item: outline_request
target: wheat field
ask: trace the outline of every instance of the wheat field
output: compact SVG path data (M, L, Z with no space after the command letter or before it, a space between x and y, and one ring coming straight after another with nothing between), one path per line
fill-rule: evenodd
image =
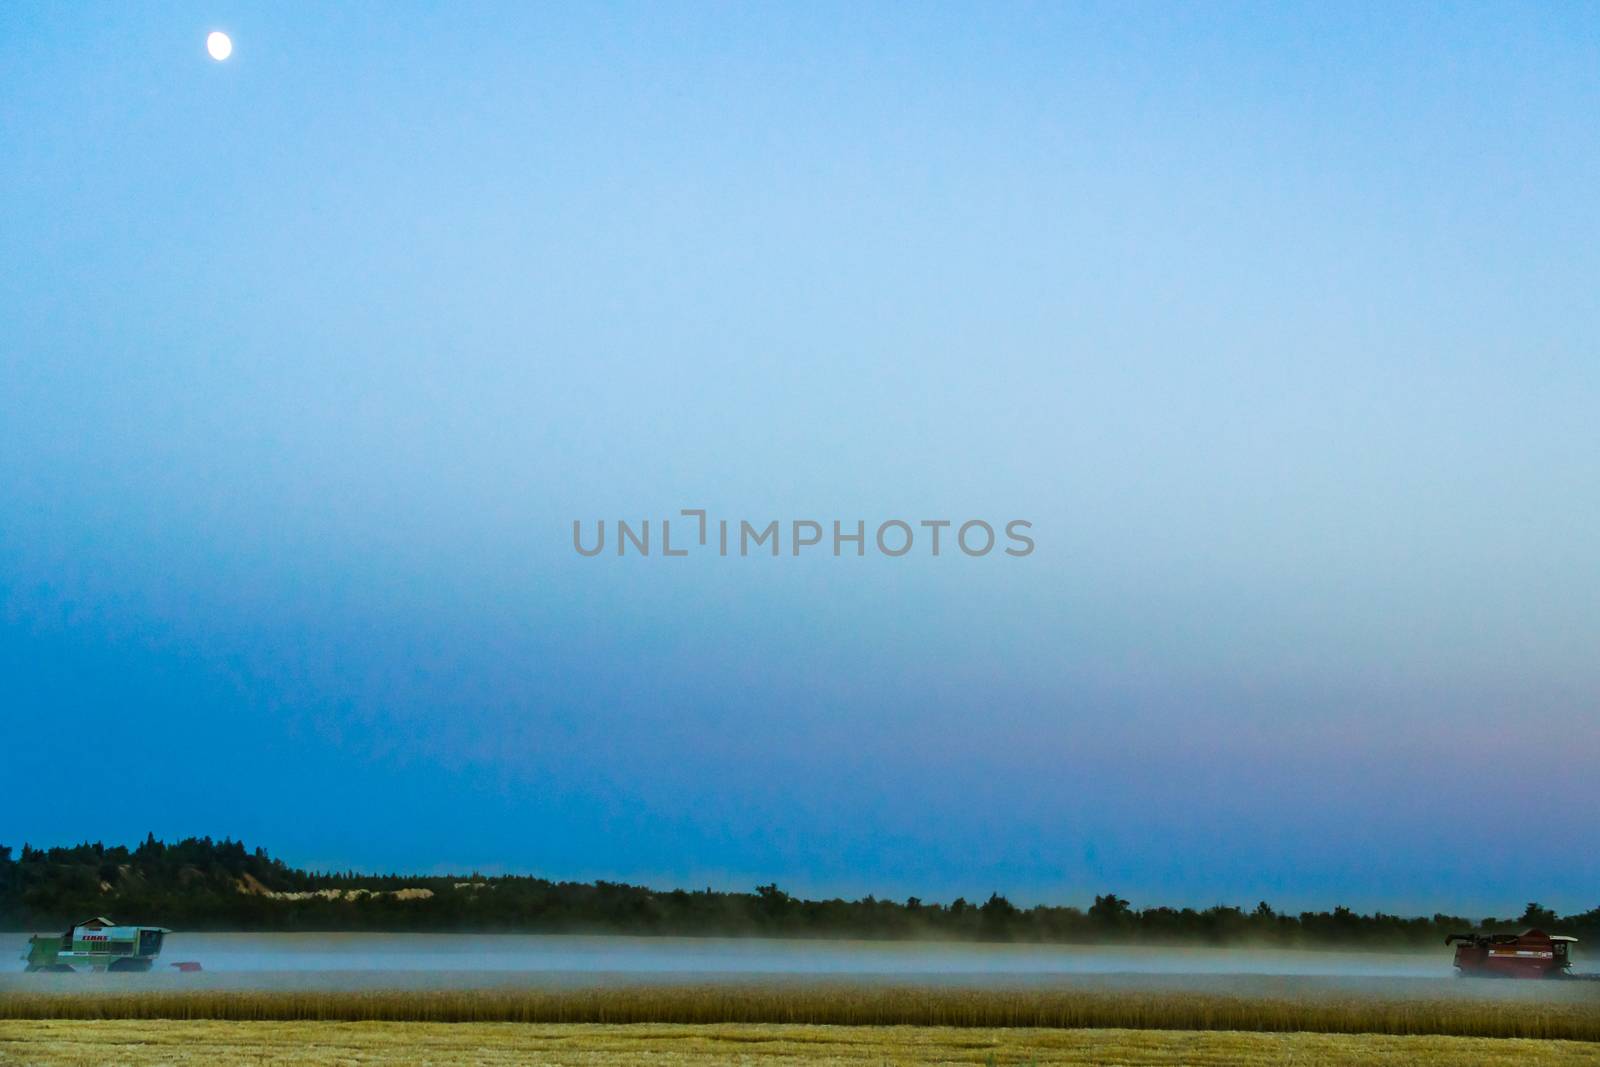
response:
M1006 1067L1028 1064L1111 1064L1144 1067L1296 1064L1344 1067L1463 1064L1514 1067L1600 1063L1600 1044L1572 1042L1430 1036L1005 1028L731 1025L265 1022L142 1020L0 1020L0 1063L30 1067L96 1067L112 1063L134 1067L209 1067L215 1065L338 1067L509 1067L514 1064L586 1067L615 1064L666 1067L943 1064Z
M765 985L651 985L562 989L333 991L329 990L224 990L81 992L9 992L0 997L0 1019L451 1023L898 1026L920 1027L1295 1032L1513 1038L1600 1042L1600 997L1574 988L1574 997L1498 999L1486 997L1394 998L1375 995L1239 995L1147 990L979 989L829 983Z

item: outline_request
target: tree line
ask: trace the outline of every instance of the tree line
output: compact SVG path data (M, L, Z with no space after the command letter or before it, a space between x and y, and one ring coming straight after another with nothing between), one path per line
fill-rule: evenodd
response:
M1600 940L1600 908L1565 917L1532 902L1518 918L1362 914L1341 906L1328 911L1279 912L1264 901L1248 909L1223 904L1207 908L1135 907L1114 892L1101 894L1087 907L1048 905L1020 907L996 892L983 901L926 902L919 899L801 899L770 883L746 892L663 890L610 882L560 882L532 876L415 876L303 871L237 841L190 838L169 845L151 835L134 847L97 843L47 848L0 846L0 929L56 931L92 915L193 931L445 931L955 940L1005 942L1198 944L1368 948L1438 945L1446 933L1515 931L1528 926Z

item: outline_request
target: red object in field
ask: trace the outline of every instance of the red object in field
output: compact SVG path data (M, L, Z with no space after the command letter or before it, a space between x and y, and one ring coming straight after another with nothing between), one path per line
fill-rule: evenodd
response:
M185 961L181 962L175 962L169 965L180 971L186 973L202 971L201 963L194 961Z
M1489 935L1451 934L1446 939L1446 944L1456 943L1454 965L1462 976L1479 977L1542 978L1563 978L1569 976L1570 946L1578 939L1571 937L1549 935L1538 929L1530 929L1520 934L1497 934Z

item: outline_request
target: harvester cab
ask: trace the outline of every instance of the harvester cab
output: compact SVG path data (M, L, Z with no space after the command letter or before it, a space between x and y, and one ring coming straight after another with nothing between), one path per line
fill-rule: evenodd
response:
M150 970L161 949L165 934L172 932L162 927L138 926L120 926L103 917L96 917L77 924L61 935L37 935L30 938L25 971L70 972L81 968L99 971L121 972Z
M1456 944L1454 965L1462 977L1562 978L1570 976L1571 946L1578 940L1573 937L1546 934L1543 930L1529 929L1520 934L1450 934L1445 941L1446 945Z

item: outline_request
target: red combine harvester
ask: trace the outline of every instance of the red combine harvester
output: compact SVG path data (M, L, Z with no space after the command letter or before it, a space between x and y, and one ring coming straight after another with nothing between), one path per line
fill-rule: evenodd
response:
M1538 929L1530 929L1520 934L1450 934L1445 941L1446 945L1456 944L1454 965L1462 977L1541 978L1570 978L1570 946L1578 940L1574 937L1549 935Z

